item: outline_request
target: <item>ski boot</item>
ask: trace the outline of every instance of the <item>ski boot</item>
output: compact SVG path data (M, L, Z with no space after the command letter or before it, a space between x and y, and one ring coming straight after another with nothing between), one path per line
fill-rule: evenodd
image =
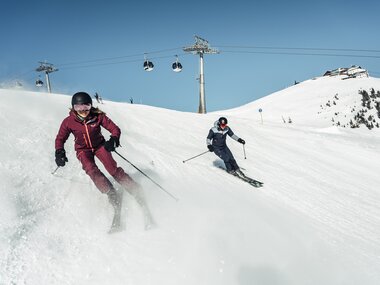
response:
M114 209L118 209L120 206L121 205L120 196L113 187L112 189L111 189L107 192L108 198L108 199L110 203L114 208Z
M122 198L122 193L118 193L114 188L111 188L107 193L110 204L113 206L114 210L114 215L112 221L111 227L108 233L114 233L118 232L122 229L121 226L121 218Z
M245 177L247 176L239 169L237 169L236 171L235 169L236 176Z

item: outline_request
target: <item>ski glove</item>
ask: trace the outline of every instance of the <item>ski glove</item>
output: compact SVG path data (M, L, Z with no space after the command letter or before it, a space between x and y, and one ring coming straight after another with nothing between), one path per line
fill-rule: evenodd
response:
M244 145L245 144L245 140L244 140L240 138L239 137L238 142Z
M55 152L55 161L57 165L57 166L61 167L65 166L65 163L69 161L68 160L66 156L65 150L63 149L57 149Z
M213 152L214 151L214 147L211 145L209 145L207 146L210 152Z
M104 144L104 148L109 152L115 151L115 147L116 148L120 146L120 142L118 137L114 136L110 136L112 137L107 141Z

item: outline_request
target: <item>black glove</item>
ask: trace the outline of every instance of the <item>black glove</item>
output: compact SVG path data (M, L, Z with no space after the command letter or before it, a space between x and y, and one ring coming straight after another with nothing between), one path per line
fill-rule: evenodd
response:
M61 167L65 166L65 163L69 161L68 160L66 156L65 150L63 149L57 149L55 152L55 161L57 165L57 166Z
M211 145L209 145L207 146L210 152L213 152L214 151L214 147Z
M244 146L245 142L243 139L240 138L239 137L238 142L243 144Z
M120 142L118 137L114 136L110 136L112 137L107 141L104 144L104 148L109 152L115 151L115 148L120 146Z

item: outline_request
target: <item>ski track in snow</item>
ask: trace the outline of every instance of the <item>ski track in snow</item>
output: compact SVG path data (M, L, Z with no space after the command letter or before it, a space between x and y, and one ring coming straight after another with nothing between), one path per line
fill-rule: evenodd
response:
M336 243L342 242L342 237L346 235L351 241L346 245L355 250L356 240L361 240L368 247L362 254L370 256L374 261L379 258L378 241L380 234L380 228L375 225L380 225L379 210L376 201L379 201L380 193L373 187L368 189L365 196L360 195L369 180L373 180L373 186L377 180L376 169L361 169L362 167L355 164L355 158L370 157L375 160L380 159L372 147L364 149L364 153L357 154L358 145L353 144L350 151L340 149L339 144L345 143L337 137L306 133L299 136L293 132L300 132L296 129L284 139L280 138L273 143L273 139L277 134L271 134L272 141L270 145L271 153L264 156L269 160L265 165L272 164L276 167L280 164L282 170L288 173L277 190L284 194L280 198L287 203L292 205L298 210L320 222L324 225L320 230L324 230L329 239ZM275 158L277 152L285 152L288 156L282 162ZM362 171L362 178L358 180L357 172ZM345 165L344 170L337 166ZM267 147L270 142L264 142ZM270 182L265 185L270 188ZM323 144L328 140L330 144ZM273 198L278 198L277 193ZM300 161L295 161L296 157ZM268 190L266 193L271 194ZM308 138L311 134L312 138ZM266 172L270 172L269 168Z

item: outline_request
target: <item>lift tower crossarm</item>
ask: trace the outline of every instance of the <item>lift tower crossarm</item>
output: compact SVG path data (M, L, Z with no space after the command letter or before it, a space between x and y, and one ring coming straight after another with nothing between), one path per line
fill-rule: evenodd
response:
M46 78L47 88L49 93L51 93L51 88L50 84L49 73L51 73L59 70L53 66L54 65L46 62L39 62L40 64L41 65L37 68L36 69L37 72L45 72Z

